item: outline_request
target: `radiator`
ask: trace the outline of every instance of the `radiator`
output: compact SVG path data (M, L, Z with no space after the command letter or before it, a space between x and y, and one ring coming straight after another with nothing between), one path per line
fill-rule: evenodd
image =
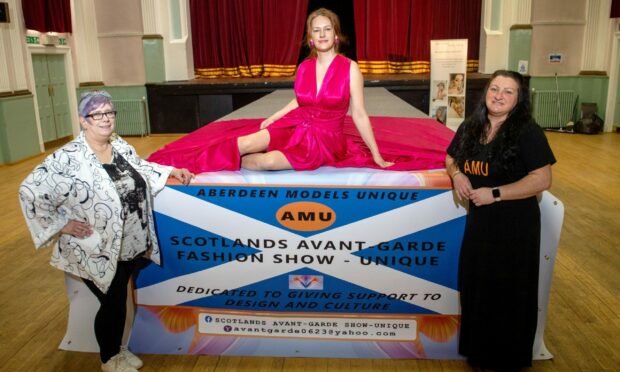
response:
M114 109L117 111L116 122L116 127L115 131L120 135L137 135L144 136L149 134L149 129L145 99L133 99L131 100L113 100Z
M551 90L537 90L533 92L533 115L539 125L543 128L564 128L569 122L573 120L573 115L578 96L574 91L568 90L553 91Z

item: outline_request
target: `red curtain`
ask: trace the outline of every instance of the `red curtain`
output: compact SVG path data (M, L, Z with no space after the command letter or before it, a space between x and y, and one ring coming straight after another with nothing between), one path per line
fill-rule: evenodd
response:
M430 71L430 41L434 39L468 39L468 72L477 72L478 63L481 11L481 1L455 0L385 0L381 1L363 0L354 0L354 10L356 34L356 43L358 62L363 73L424 73Z
M610 15L610 18L620 18L620 0L612 0Z
M232 77L247 77L290 76L294 75L299 52L303 39L308 0L190 0L190 8L194 61L196 77L201 78Z
M72 33L70 0L22 0L22 7L25 23L27 29L35 30L43 33L47 32Z

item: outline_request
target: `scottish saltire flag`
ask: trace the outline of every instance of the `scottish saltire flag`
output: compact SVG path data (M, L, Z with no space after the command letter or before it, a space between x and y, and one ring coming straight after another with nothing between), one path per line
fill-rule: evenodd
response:
M361 169L338 170L325 168L314 172L223 172L201 175L192 186L170 185L155 199L156 220L163 261L161 267L152 264L143 269L136 278L138 313L131 344L135 351L151 353L198 353L202 354L418 358L438 357L455 358L459 311L456 272L466 210L455 202L445 172L391 172Z
M155 200L156 222L163 258L162 267L152 264L141 269L135 279L136 318L130 340L130 348L138 353L365 358L404 358L457 359L459 309L456 279L458 258L465 219L465 208L454 201L449 178L444 172L395 172L361 169L335 169L325 167L313 172L222 172L200 175L192 186L169 185ZM563 203L548 192L540 194L541 224L541 247L538 326L534 344L534 359L548 359L552 357L545 347L543 336L551 280L564 213ZM67 293L70 300L69 322L60 349L97 352L98 348L92 326L99 303L80 279L67 274Z

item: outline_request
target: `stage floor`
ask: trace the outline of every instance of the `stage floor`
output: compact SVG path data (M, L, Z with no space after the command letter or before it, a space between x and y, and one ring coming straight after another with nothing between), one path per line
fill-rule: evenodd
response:
M391 116L396 117L429 118L424 112L410 105L384 88L364 88L364 99L367 112L369 116ZM217 120L224 120L262 118L268 117L283 107L294 98L294 93L293 89L279 89Z

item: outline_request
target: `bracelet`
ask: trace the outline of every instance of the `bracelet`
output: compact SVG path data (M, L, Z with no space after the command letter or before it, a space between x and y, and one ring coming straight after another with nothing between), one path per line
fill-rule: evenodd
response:
M455 171L451 176L451 178L453 178L457 175L463 173L459 170Z

